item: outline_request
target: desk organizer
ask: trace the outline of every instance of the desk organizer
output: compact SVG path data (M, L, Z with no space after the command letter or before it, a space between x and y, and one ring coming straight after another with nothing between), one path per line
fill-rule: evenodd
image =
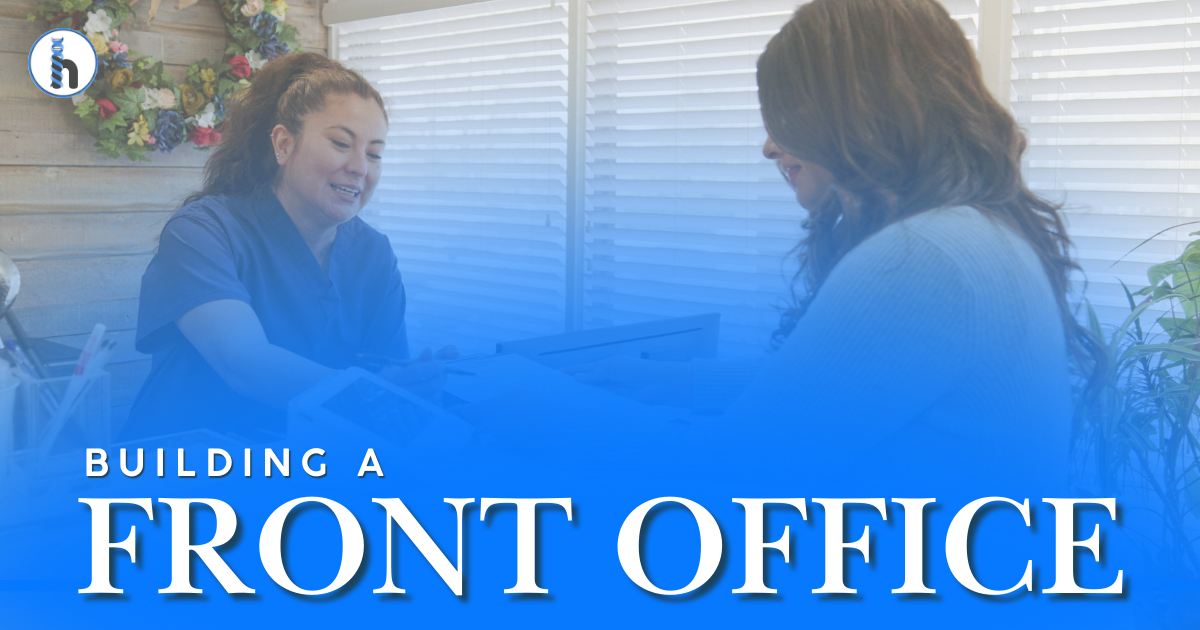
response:
M34 450L39 446L49 446L48 455L56 455L78 450L107 446L111 439L111 378L105 370L83 381L83 388L71 410L61 422L56 435L50 436L57 406L66 392L73 377L69 375L44 379L33 379L22 375L14 418L12 443L15 453Z

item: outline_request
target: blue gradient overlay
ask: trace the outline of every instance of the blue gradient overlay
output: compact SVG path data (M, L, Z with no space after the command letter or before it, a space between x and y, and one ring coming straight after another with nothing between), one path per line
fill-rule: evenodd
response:
M723 417L663 421L663 413L618 397L581 398L531 387L450 409L477 430L471 441L436 443L417 449L328 427L266 444L244 444L213 434L211 443L186 444L186 467L196 478L176 478L178 438L146 439L146 471L132 480L120 473L117 447L108 449L108 476L86 478L84 444L66 448L40 472L26 470L8 481L16 497L5 502L6 526L0 541L0 604L7 627L60 626L91 619L117 624L153 622L188 627L266 623L440 624L612 626L840 623L919 627L1091 624L1109 628L1135 612L1154 576L1135 555L1119 501L1115 521L1098 505L1077 508L1075 540L1085 540L1098 524L1102 561L1080 548L1074 554L1080 586L1105 588L1123 571L1123 594L1056 596L1044 593L1055 581L1055 511L1042 499L1065 497L1065 450L1022 439L981 441L959 435L873 440L819 429L835 422L870 430L924 396L917 378L904 390L881 388L895 399L863 418L849 401L859 385L814 398L801 409L772 406L769 396L754 407L755 426L723 425ZM334 500L353 512L367 540L364 561L349 584L325 596L296 596L272 582L259 559L258 536L269 514L288 500L313 496ZM617 561L617 537L624 520L639 504L660 497L684 497L705 507L720 526L724 552L715 575L699 590L680 596L651 595L634 584ZM207 568L193 556L191 574L202 595L159 595L170 581L171 512L160 498L219 498L237 512L237 535L219 553L254 595L228 595ZM406 595L373 594L384 582L387 515L372 498L401 498L451 562L455 562L456 513L444 498L473 498L464 516L464 595L456 597L395 524L394 579ZM699 557L699 532L691 514L676 503L652 510L643 531L643 564L650 579L665 590L680 589L693 578ZM287 572L303 589L321 589L337 572L341 548L334 514L318 505L297 509L284 533ZM1033 562L1033 591L1000 596L976 595L959 584L947 566L945 540L950 521L961 507L984 496L1030 501L1031 527L1007 503L981 511L970 538L971 566L982 585L1004 590L1019 581L1028 560ZM124 595L80 595L89 582L91 512L80 498L155 498L153 522L135 505L114 508L111 540L121 540L136 526L137 562L114 550L111 579ZM813 594L824 583L826 512L814 499L886 499L887 520L868 504L847 507L845 541L854 541L869 527L870 563L856 551L845 551L846 583L858 592L849 596ZM786 504L767 508L762 541L771 542L790 532L790 564L776 550L765 550L766 584L778 594L733 595L745 580L745 512L734 498L804 498L808 519ZM504 594L517 579L517 515L514 507L492 507L480 522L480 499L485 498L571 498L572 516L549 504L537 516L537 582L548 594ZM935 595L893 595L903 582L907 515L894 498L937 498L925 513L925 582ZM263 476L266 449L291 448L291 478ZM1023 406L1047 422L1070 422L1059 400L1038 400L1035 393ZM203 543L214 536L214 512L198 505L193 508L193 543ZM208 479L206 449L223 448L234 456L231 474ZM300 456L310 448L324 448L327 476L312 479L301 470ZM982 404L963 423L1019 424ZM356 476L368 448L373 448L385 475ZM165 448L166 477L155 477L154 448ZM243 448L252 448L252 478L243 477ZM933 355L921 361L957 364L962 357ZM921 349L920 339L897 342Z

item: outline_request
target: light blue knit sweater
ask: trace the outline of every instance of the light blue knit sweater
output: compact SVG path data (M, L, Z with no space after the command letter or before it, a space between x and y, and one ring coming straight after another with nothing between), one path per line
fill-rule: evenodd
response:
M928 211L890 225L857 246L838 263L801 320L779 350L759 360L695 361L695 397L697 412L724 412L706 427L720 435L752 440L772 440L790 434L816 444L887 448L889 444L921 444L933 440L991 452L1017 452L1035 444L1038 452L1066 453L1070 422L1070 397L1064 332L1054 293L1036 253L1014 230L968 206Z

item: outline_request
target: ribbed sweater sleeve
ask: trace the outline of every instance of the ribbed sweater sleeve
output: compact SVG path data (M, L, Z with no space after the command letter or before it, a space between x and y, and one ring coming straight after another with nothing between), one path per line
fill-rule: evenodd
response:
M784 465L792 473L831 475L870 473L971 477L1021 469L1023 474L1048 479L1063 479L1071 417L1064 328L1050 280L1033 248L1005 224L967 206L927 211L886 227L854 248L836 265L785 342L769 356L718 418L696 417L690 439L700 457L727 457L736 452L757 465ZM711 409L722 405L748 374L710 363L696 366L696 397Z
M973 291L960 266L938 246L948 235L934 234L925 219L895 224L864 241L838 263L785 343L763 363L762 368L725 412L725 427L732 439L769 443L783 430L792 431L804 426L805 436L823 444L856 443L865 446L883 439L955 386L977 337Z

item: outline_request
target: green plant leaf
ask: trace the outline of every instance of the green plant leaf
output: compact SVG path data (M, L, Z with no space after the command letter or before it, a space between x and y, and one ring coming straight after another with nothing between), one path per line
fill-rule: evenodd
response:
M1193 318L1180 318L1163 316L1157 320L1158 323L1170 337L1173 342L1185 338L1195 338L1197 335L1197 321Z
M82 118L90 115L97 110L95 103L92 98L87 97L75 108L74 113Z
M1148 308L1154 304L1166 299L1170 299L1178 294L1168 294L1161 298L1153 298L1145 300L1134 309L1114 334L1109 344L1109 351L1111 355L1116 355L1130 327L1134 325Z
M1099 339L1103 339L1103 331L1093 306L1090 301L1085 299L1088 318L1088 325L1091 332Z
M1200 476L1194 468L1187 470L1184 477L1186 483L1185 490L1186 504L1189 511L1195 516L1200 518Z
M1175 259L1167 262L1157 264L1150 267L1147 273L1150 284L1157 285L1165 279L1184 272L1200 272L1200 265L1193 263L1190 265L1179 259Z
M1145 344L1131 347L1125 352L1137 355L1152 355L1161 353L1169 355L1174 355L1192 361L1200 361L1200 351L1193 350L1184 346L1176 344Z

